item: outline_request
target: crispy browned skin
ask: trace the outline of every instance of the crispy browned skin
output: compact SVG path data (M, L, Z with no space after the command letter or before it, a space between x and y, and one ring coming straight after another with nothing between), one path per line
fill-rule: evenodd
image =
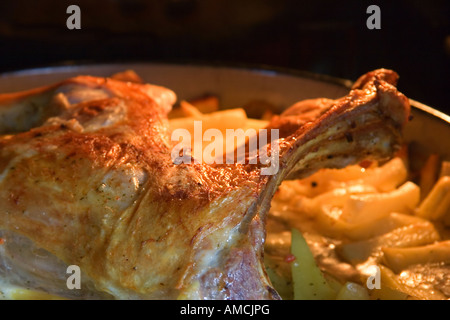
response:
M408 118L409 101L384 79L394 72L382 70L371 74L345 97L331 103L278 141L280 148L280 168L275 175L261 175L261 165L238 165L174 164L170 156L172 145L166 117L174 98L169 90L128 82L85 76L70 79L56 85L17 95L2 95L0 99L0 162L0 230L8 230L31 239L36 246L44 248L68 264L78 265L94 282L98 291L106 291L116 298L172 299L177 298L208 299L279 299L278 295L271 285L263 266L264 222L272 196L283 179L304 176L322 167L342 167L366 158L388 158L397 150L401 141L401 131ZM33 119L21 119L20 114L29 109L29 100L38 105Z

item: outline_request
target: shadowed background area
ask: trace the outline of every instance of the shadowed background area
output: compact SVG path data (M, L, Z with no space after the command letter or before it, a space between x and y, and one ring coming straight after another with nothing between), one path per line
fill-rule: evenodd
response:
M450 65L450 2L445 0L424 1L414 0L382 1L363 1L229 0L108 0L48 1L17 0L0 2L0 72L51 65L72 64L87 62L116 62L145 61L196 62L261 65L302 70L354 80L360 75L370 70L382 67L395 69L400 75L399 89L412 99L417 100L450 114L450 105L448 101ZM77 4L81 10L81 30L68 30L66 26L67 6ZM370 4L377 4L381 10L381 30L369 30L366 26L367 15L366 10Z

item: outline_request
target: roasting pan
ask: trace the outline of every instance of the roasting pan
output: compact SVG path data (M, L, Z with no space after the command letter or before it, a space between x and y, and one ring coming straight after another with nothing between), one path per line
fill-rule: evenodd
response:
M81 75L106 76L126 70L134 70L148 83L165 86L175 91L179 100L195 98L207 94L213 94L219 97L221 106L229 108L239 107L250 101L266 101L281 111L299 100L319 97L338 98L346 94L353 81L305 72L270 67L224 66L186 63L182 64L168 63L112 63L102 64L86 63L86 64L55 66L23 70L0 74L0 93L19 91L49 84L74 76ZM407 126L405 132L405 138L424 154L433 153L438 153L443 160L450 160L450 116L412 99L412 120ZM401 86L402 76L401 73L398 87L401 92ZM414 93L402 92L410 98Z
M178 101L192 99L208 94L219 96L220 106L226 108L234 108L241 107L250 101L264 101L281 111L298 101L306 99L322 97L333 99L342 97L347 94L352 84L351 80L337 78L305 72L270 67L228 66L189 64L145 63L117 63L113 64L89 64L56 66L23 70L0 74L0 93L14 92L51 84L77 75L109 76L115 73L127 70L134 70L145 82L168 87L177 94ZM412 118L406 127L404 133L406 141L413 151L424 159L430 154L439 154L442 160L450 161L450 116L414 100L410 100L412 108L411 112ZM414 93L402 92L408 96L414 96ZM398 87L401 92L401 73Z

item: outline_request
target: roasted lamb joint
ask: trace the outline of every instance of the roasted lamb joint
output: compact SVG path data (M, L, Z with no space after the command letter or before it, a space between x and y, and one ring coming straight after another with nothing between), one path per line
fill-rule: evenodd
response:
M234 164L172 163L171 152L174 143L170 139L167 115L175 101L175 94L168 89L132 82L86 76L76 77L51 86L17 94L5 94L0 97L0 235L0 274L3 282L8 281L19 286L30 287L64 297L77 299L98 298L135 299L279 299L264 269L263 256L265 233L264 223L273 194L283 179L303 177L322 167L341 167L366 159L385 159L391 157L401 144L401 131L408 119L409 107L407 98L397 91L391 80L397 76L390 70L378 70L367 75L347 96L329 103L315 114L303 117L304 121L276 141L279 170L272 175L261 175L262 164ZM66 284L66 270L69 265L79 266L82 272L82 289L69 291Z

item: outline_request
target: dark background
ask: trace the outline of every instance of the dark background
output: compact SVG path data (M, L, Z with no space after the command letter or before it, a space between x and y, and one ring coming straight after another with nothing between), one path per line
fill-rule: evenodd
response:
M48 65L90 62L117 62L144 61L197 62L262 65L302 70L354 80L360 75L370 70L382 67L394 69L400 74L399 89L408 96L450 114L449 94L450 56L450 1L444 0L348 1L246 0L80 0L76 1L54 0L16 0L1 2L0 7L0 72ZM66 9L71 3L81 7L81 30L68 30L66 26ZM368 30L366 8L372 4L377 4L381 10L381 30Z

